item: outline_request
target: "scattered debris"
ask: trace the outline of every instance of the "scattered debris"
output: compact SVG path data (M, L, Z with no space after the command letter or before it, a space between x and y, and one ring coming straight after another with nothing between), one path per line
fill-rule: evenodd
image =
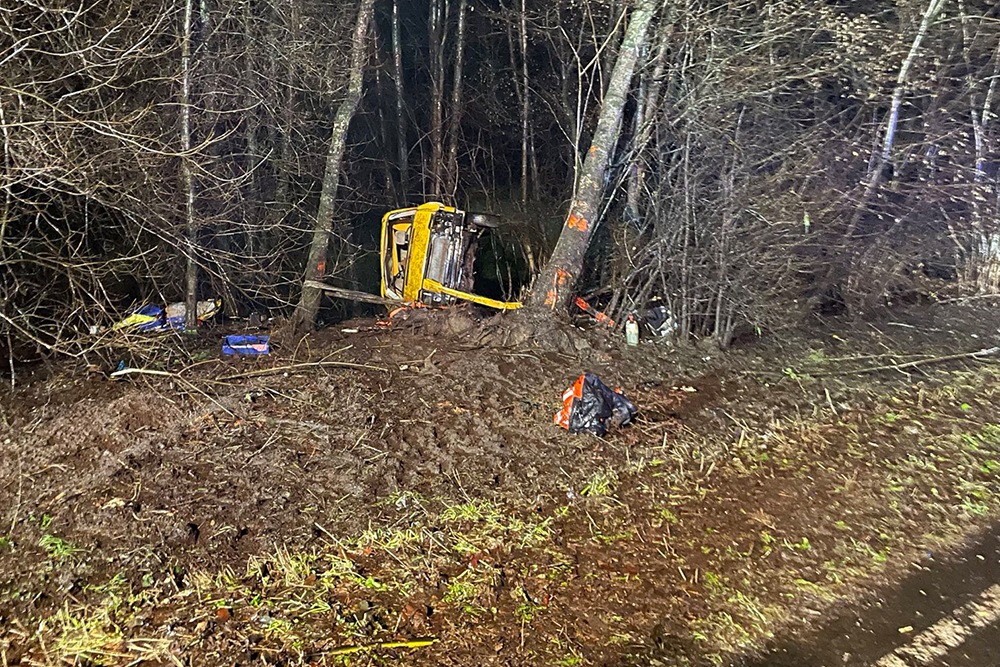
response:
M417 301L406 303L389 311L385 318L376 321L376 326L383 328L389 328L397 318L405 320L412 311L419 309L428 308L427 304Z
M184 302L176 302L168 305L164 308L151 304L144 305L111 327L113 331L132 329L143 332L185 329L186 323L186 306ZM197 322L200 324L215 316L221 307L221 300L206 300L197 302Z
M613 390L606 385L594 374L588 372L580 376L574 384L563 392L563 407L554 417L554 423L573 433L589 432L602 437L610 426L617 427L629 424L637 413L635 405L618 390Z
M650 332L655 336L664 338L674 336L679 330L679 323L670 310L663 304L659 304L647 310L644 316L645 323Z
M222 349L222 353L226 355L255 356L266 355L270 353L269 336L263 335L230 335L223 338Z
M574 301L576 306L594 318L599 323L611 328L615 326L614 320L604 313L596 309L580 297L576 297Z
M630 313L627 318L625 326L626 340L627 345L632 346L637 346L639 341L639 328L634 315Z

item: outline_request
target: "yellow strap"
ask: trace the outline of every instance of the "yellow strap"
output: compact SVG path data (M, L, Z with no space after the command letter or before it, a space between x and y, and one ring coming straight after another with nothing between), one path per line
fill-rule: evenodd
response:
M449 288L434 280L426 278L423 282L424 289L432 292L439 293L499 310L512 310L522 308L521 302L505 302Z

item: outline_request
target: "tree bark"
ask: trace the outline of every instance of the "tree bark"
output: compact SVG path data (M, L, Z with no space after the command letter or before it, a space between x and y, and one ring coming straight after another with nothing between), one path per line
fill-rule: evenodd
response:
M396 98L396 117L397 161L399 175L401 196L404 200L408 196L409 184L408 163L409 159L406 141L406 125L404 111L404 94L405 90L403 77L401 36L399 12L399 0L394 0L392 8L392 21L393 67Z
M626 212L632 222L642 219L642 215L640 203L641 195L645 187L647 158L645 154L653 135L654 124L652 120L657 114L669 40L665 31L660 38L653 71L643 73L636 102L635 123L633 133L633 156L628 174Z
M196 258L196 248L198 240L198 231L195 215L195 187L191 159L191 56L193 0L185 0L181 47L180 132L182 156L180 163L180 173L185 202L185 229L187 245L186 262L185 317L185 331L197 332L197 292L198 270Z
M339 181L340 171L349 126L361 98L364 69L368 55L367 46L368 29L372 19L374 0L362 0L352 41L349 83L346 96L339 107L334 120L312 241L305 269L302 294L294 316L294 324L297 331L306 331L314 328L322 294L321 290L309 285L309 281L321 281L326 272L326 263L329 241L333 227L333 217Z
M443 24L447 18L447 0L431 0L429 23L429 55L430 63L431 113L429 139L431 143L430 174L430 194L434 197L440 197L443 189L443 162L444 146L443 109L445 78L444 47L447 39Z
M902 100L905 93L908 75L919 51L920 46L931 24L942 8L946 0L930 0L910 49L899 70L880 150L870 169L861 200L856 208L855 212L848 225L845 238L853 235L871 199L881 182L885 166L891 158Z
M527 35L526 0L521 0L519 23L519 43L521 59L520 81L521 85L518 91L520 93L522 133L521 154L521 200L522 206L526 207L529 196L529 149L530 145L529 128L530 107L529 84L527 61Z
M620 132L623 114L637 60L645 44L648 27L657 8L658 0L638 0L621 45L604 99L593 139L584 161L574 199L554 250L536 282L529 301L529 308L536 310L554 310L566 307L582 268L585 254L591 239L604 193L605 174Z
M466 20L467 0L460 0L458 10L458 22L455 51L448 131L448 142L446 172L446 178L443 189L454 199L456 194L459 180L458 157L458 150L462 110L462 83L464 51L466 32Z

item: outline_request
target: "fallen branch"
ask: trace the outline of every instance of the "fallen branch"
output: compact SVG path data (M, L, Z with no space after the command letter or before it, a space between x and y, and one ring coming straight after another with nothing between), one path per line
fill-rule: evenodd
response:
M141 375L151 375L172 378L186 385L191 389L213 403L229 415L235 418L236 415L217 400L198 387L188 379L182 377L176 373L151 369L133 368L125 368L112 372L108 378L115 379L128 375L138 374Z
M109 376L111 378L116 378L132 374L154 375L182 379L177 373L149 369L133 368L126 368L112 372Z
M888 370L900 370L926 365L965 359L976 359L995 355L1000 352L1000 347L991 347L974 351L916 360L897 364L890 364L859 369L840 371L833 371L821 373L804 373L815 377L857 374L864 374Z
M227 381L237 379L265 376L286 372L291 373L317 368L328 367L337 367L372 370L386 373L391 372L387 368L358 363L334 361L320 361L316 362L309 362L256 370L231 375L219 378L219 381Z
M352 301L358 301L362 302L388 306L400 305L400 300L387 298L365 292L353 290L332 286L316 280L306 280L303 284L305 287L324 291L337 297Z
M994 294L983 294L949 298L937 300L935 304L962 303L975 300L986 299L993 299L1000 298L1000 294L992 293Z

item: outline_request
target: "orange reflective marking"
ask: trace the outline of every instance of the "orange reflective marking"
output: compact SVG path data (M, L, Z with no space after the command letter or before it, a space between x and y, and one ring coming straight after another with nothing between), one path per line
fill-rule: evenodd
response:
M589 227L589 223L586 218L572 213L566 223L568 228L577 230L581 232L586 232Z

